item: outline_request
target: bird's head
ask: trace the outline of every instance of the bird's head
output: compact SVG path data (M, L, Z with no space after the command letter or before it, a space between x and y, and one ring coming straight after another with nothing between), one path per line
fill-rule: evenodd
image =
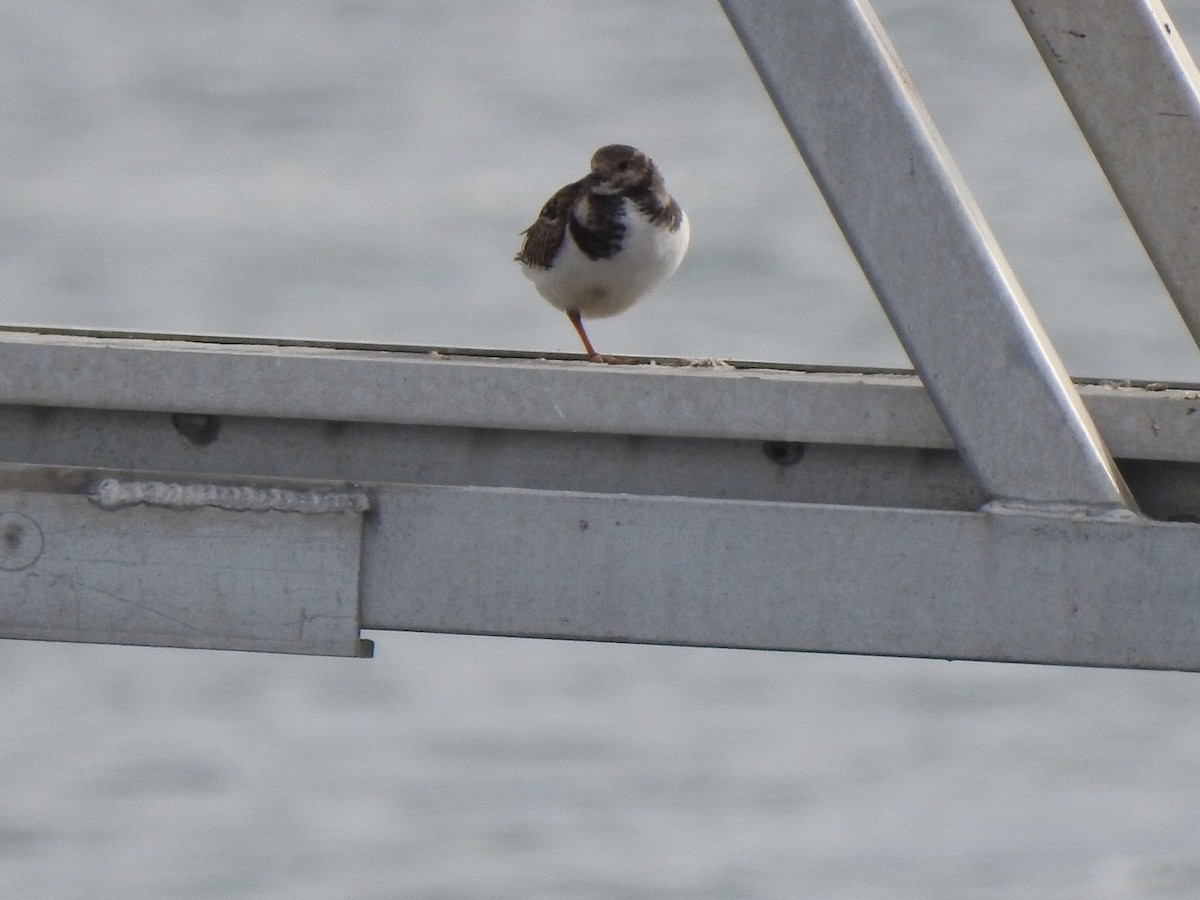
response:
M614 144L602 147L595 152L591 160L591 173L589 177L594 191L603 194L614 194L638 188L648 188L654 185L658 172L652 160L640 151L630 145Z

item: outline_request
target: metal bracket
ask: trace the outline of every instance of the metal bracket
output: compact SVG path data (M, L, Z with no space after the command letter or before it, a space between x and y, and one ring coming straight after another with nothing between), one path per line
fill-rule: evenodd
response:
M362 489L323 485L292 486L261 479L232 481L159 480L40 467L4 466L0 476L0 637L345 656L371 656L372 642L359 639L359 580L363 517L371 504Z

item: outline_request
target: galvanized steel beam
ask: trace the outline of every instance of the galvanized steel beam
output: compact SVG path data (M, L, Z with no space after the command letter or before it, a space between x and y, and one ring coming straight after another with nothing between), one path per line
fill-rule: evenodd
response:
M1115 520L492 488L396 484L286 486L260 478L228 482L156 481L108 471L0 467L0 637L368 656L358 630L399 630L1200 671L1200 570L1183 563L1197 544L1197 525Z
M1193 337L1200 343L1200 254L1196 250L1196 236L1200 231L1200 74L1163 5L1157 0L1013 0L1015 6Z
M997 500L1126 510L1133 504L1054 351L900 65L884 31L865 0L721 0L727 14L961 452L987 492Z
M671 498L582 495L517 490L396 485L379 488L376 499L385 511L378 526L368 527L364 577L363 627L714 646L1100 666L1200 670L1200 569L1191 564L1200 536L1199 526L1138 520L1112 521Z
M55 422L55 410L93 410L229 416L250 418L547 432L810 442L828 444L948 449L954 446L919 379L910 373L745 363L729 369L672 365L602 366L582 362L578 355L493 354L489 351L342 345L321 347L299 342L177 336L0 330L0 406L44 410L27 423L0 433L0 446L39 445L37 430ZM1083 381L1076 387L1116 457L1157 460L1200 461L1200 386ZM69 445L69 432L58 432L54 442L40 441L46 452ZM93 418L82 437L98 428Z
M682 496L969 511L977 509L987 500L931 412L927 444L916 434L864 428L861 442L837 443L814 425L797 434L805 440L763 439L756 429L739 438L725 438L416 425L155 412L0 406L0 461L37 465L185 472L200 476L243 476L532 488L548 490ZM1162 519L1200 519L1200 442L1196 391L1088 387L1088 395L1112 444L1127 451L1119 466L1145 514ZM848 408L863 411L864 420L885 419L886 392L877 403L848 385L840 394ZM796 405L806 409L813 400L801 375L794 390ZM903 416L908 390L894 390L895 412Z
M985 497L958 459L919 384L911 374L628 366L443 353L130 338L9 334L0 343L0 565L0 636L356 655L360 629L392 629L1200 670L1198 570L1189 564L1200 521L1200 391L1183 387L1096 384L1083 388L1113 446L1145 459L1122 462L1147 509L1183 523L976 512Z

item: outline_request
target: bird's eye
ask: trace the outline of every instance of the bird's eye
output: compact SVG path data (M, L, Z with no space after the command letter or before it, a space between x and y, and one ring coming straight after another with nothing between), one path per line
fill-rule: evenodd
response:
M630 163L626 160L624 160L619 163L617 167L619 172L624 172L628 171Z

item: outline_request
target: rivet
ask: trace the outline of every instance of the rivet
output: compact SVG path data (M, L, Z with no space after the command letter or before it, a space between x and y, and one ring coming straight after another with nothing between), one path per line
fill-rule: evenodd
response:
M44 536L38 524L32 519L20 513L3 511L0 515L0 569L10 571L18 571L33 565L41 555L44 547Z
M800 462L805 453L806 444L799 442L777 441L765 441L762 446L763 452L770 461L782 467L790 466Z

